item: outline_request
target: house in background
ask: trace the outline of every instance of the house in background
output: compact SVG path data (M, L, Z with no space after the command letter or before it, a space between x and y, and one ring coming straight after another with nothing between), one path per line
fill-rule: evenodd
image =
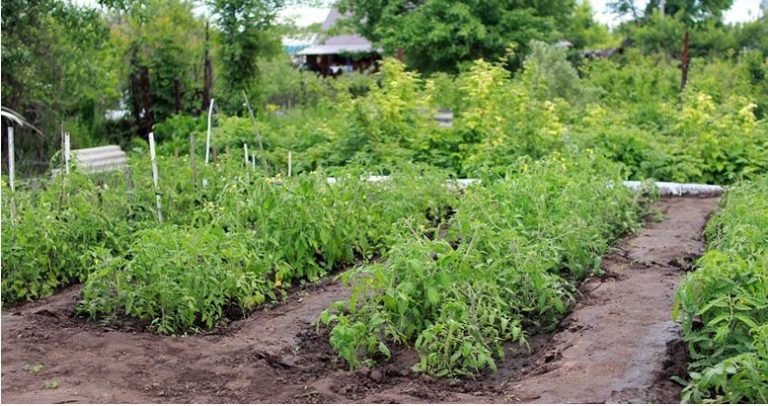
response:
M305 57L305 65L308 70L314 71L326 76L336 76L354 71L371 72L378 70L378 62L381 58L381 52L377 49L366 39L358 35L342 35L327 37L320 34L312 45L297 52L297 55ZM331 10L322 25L322 32L328 32L343 17L335 8Z

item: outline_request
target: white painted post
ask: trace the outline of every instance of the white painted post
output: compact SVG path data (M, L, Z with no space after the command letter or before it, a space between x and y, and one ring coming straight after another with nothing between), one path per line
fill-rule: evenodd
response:
M160 194L158 188L158 183L159 179L156 159L155 144L153 132L149 132L149 138L150 154L152 170L153 183L155 191L156 203L156 207L158 219L159 223L163 221L161 210L161 201Z
M247 143L244 143L244 158L246 166L247 167L249 163L249 159L248 148Z
M12 126L8 126L8 155L9 177L9 184L12 194L15 190L15 160L14 137L14 130ZM12 195L10 203L10 217L11 227L13 228L15 224L16 210L15 206L15 202Z
M252 159L252 165L253 169L256 169L256 155L255 153L251 155Z
M288 177L291 177L292 175L292 153L290 150L288 153Z
M11 192L15 192L15 164L14 137L14 131L13 127L9 126L8 129L7 139L8 145L8 155L9 177L9 184Z
M64 151L65 169L65 173L68 174L70 173L70 159L71 155L70 140L70 134L71 133L67 132L64 135Z
M207 124L207 138L206 142L205 161L206 166L209 162L209 154L211 139L212 114L214 103L214 99L211 99L209 106L208 119Z

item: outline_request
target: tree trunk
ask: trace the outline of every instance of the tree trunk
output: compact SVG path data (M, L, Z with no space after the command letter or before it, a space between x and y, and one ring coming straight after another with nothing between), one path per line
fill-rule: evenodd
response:
M210 44L209 33L209 23L206 22L204 64L203 68L204 72L204 78L202 104L201 113L207 111L209 107L211 98L211 90L213 83L213 79L212 64L209 55L209 48Z
M149 73L149 69L146 67L141 67L141 83L143 99L142 101L143 115L143 119L142 136L147 136L152 131L154 120L152 109L151 92Z

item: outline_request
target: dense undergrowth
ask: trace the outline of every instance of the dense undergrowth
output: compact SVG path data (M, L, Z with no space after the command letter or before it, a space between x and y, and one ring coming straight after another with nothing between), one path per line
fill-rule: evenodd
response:
M690 381L683 391L683 402L768 403L768 177L763 177L750 184L741 184L727 193L721 212L712 219L707 227L708 249L696 264L695 271L688 275L677 294L676 313L682 314L684 339L688 345L692 361L689 367Z
M330 336L331 343L352 366L372 362L372 357L389 356L391 343L413 346L420 354L417 370L440 376L473 375L486 368L495 369L496 359L504 357L503 344L509 341L524 342L530 333L548 330L555 326L572 302L576 283L599 267L601 256L615 238L637 226L642 207L636 194L622 187L612 187L622 179L620 169L603 158L585 152L583 156L566 158L558 154L541 161L520 160L518 173L507 173L503 179L471 186L460 201L444 238L426 236L418 230L405 230L385 257L385 261L348 272L346 277L353 282L354 294L347 304L339 304L340 313L325 312L322 321L333 326Z

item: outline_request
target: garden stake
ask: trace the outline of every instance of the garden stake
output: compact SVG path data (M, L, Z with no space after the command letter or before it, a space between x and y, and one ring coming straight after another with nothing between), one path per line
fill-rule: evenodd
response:
M153 132L150 132L148 136L149 138L150 154L152 170L153 183L155 191L156 203L156 207L158 220L161 224L163 220L161 209L161 201L160 194L158 188L158 170L157 166L155 148L155 144Z
M190 162L192 174L192 179L195 189L197 189L196 171L195 158L195 136L193 132L191 135L190 133Z
M214 99L211 99L209 106L207 126L206 150L205 157L205 164L207 165L209 161L209 152L211 140L211 134L212 116L212 112L214 104Z

